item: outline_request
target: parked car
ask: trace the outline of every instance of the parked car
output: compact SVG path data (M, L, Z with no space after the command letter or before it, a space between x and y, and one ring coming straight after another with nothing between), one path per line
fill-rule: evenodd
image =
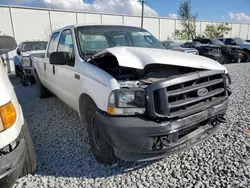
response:
M219 38L221 39L217 39L219 40L225 44L227 45L238 46L245 52L243 56L242 62L246 62L250 61L250 43L249 43L243 39L241 38Z
M35 151L31 136L26 122L24 119L21 106L19 104L12 85L4 68L0 57L0 89L1 93L0 102L0 188L11 188L15 182L18 178L26 175L32 172L36 169L36 160ZM4 36L0 36L0 55L1 55L15 49L17 45L14 39L10 37Z
M111 164L115 162L117 157L127 161L141 161L157 159L184 150L197 144L208 138L215 133L221 122L225 122L224 116L228 106L228 98L230 94L228 72L224 66L208 58L167 50L156 38L145 29L127 26L83 25L63 27L53 32L48 46L45 58L33 58L37 90L40 98L48 97L53 93L64 102L79 113L80 118L87 123L90 145L94 155L99 162L106 164Z
M193 54L195 55L199 55L199 54L198 50L197 50L193 48L184 48L180 46L184 43L180 43L179 41L179 43L171 41L163 41L162 44L167 48L165 49L176 51L187 53Z
M240 63L243 58L244 54L244 50L243 52L238 46L226 45L224 43L217 39L195 39L192 41L200 42L202 44L209 44L216 45L221 47L221 51L223 56L222 64L226 64L231 62L235 62Z
M19 46L16 51L17 52L17 56L14 59L15 64L15 68L16 76L20 76L21 78L22 84L25 86L35 84L35 79L33 75L33 67L32 63L31 56L35 56L42 57L44 56L47 44L47 42L45 41L30 41L26 42L22 42Z
M223 59L223 55L222 55L220 46L208 44L201 44L201 43L197 41L192 41L194 42L188 42L182 45L182 47L187 48L194 48L198 50L199 54L200 55L214 60L218 62L222 63Z

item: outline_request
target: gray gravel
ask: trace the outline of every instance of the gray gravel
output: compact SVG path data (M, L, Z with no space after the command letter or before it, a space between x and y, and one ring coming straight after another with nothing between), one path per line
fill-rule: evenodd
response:
M232 87L233 93L227 115L227 123L222 125L219 131L211 138L205 142L193 148L179 154L171 156L159 161L144 163L137 163L119 162L119 164L112 166L108 166L102 165L96 162L90 150L87 134L86 127L79 119L77 113L72 110L55 97L47 99L41 100L36 97L35 86L25 88L21 86L16 86L16 92L23 109L25 117L29 125L36 147L38 163L38 168L34 175L30 175L17 181L14 187L22 188L65 187L73 188L78 187L163 187L185 187L189 188L193 187L197 188L202 187L250 187L250 134L245 131L246 128L250 128L250 64L233 64L228 66L231 75L233 83Z

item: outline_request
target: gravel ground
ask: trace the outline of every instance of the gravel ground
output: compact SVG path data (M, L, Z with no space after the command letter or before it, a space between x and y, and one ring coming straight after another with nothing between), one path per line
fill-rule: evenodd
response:
M67 188L86 187L170 187L180 187L230 187L234 188L241 187L250 187L250 133L245 129L250 127L250 64L234 64L227 66L231 75L233 83L232 87L233 93L227 115L227 123L222 125L219 131L213 137L201 144L193 148L179 154L168 157L162 160L144 163L137 163L119 162L117 165L111 166L102 165L96 162L90 150L86 127L79 119L77 113L72 110L54 96L48 99L41 100L36 97L36 91L34 86L25 88L15 83L17 95L24 111L24 115L29 125L36 148L38 163L38 168L34 175L30 175L17 181L14 187L18 188L69 187Z

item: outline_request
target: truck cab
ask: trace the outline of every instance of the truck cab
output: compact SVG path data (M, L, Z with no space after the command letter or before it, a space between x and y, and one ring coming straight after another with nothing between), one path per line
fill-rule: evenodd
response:
M44 58L33 58L35 76L37 85L38 97L44 98L55 95L73 109L78 112L80 117L86 124L88 131L91 148L94 155L99 162L106 164L113 164L117 158L129 161L142 161L163 158L168 155L185 150L203 141L213 135L219 127L220 123L225 122L224 114L226 113L230 94L230 76L225 67L213 60L199 56L167 50L154 36L145 29L128 26L98 25L76 25L65 27L53 32Z

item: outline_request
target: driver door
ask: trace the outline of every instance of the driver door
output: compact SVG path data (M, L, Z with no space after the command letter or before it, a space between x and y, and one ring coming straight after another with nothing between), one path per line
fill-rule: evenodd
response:
M65 65L55 65L56 83L58 88L57 95L60 99L66 103L67 105L76 110L78 109L77 90L77 89L81 84L79 83L81 78L80 79L80 74L75 71L75 54L73 38L73 33L71 29L64 29L66 30L62 31L59 39L57 50L57 51L62 52L67 52L71 54L72 56L72 61Z

